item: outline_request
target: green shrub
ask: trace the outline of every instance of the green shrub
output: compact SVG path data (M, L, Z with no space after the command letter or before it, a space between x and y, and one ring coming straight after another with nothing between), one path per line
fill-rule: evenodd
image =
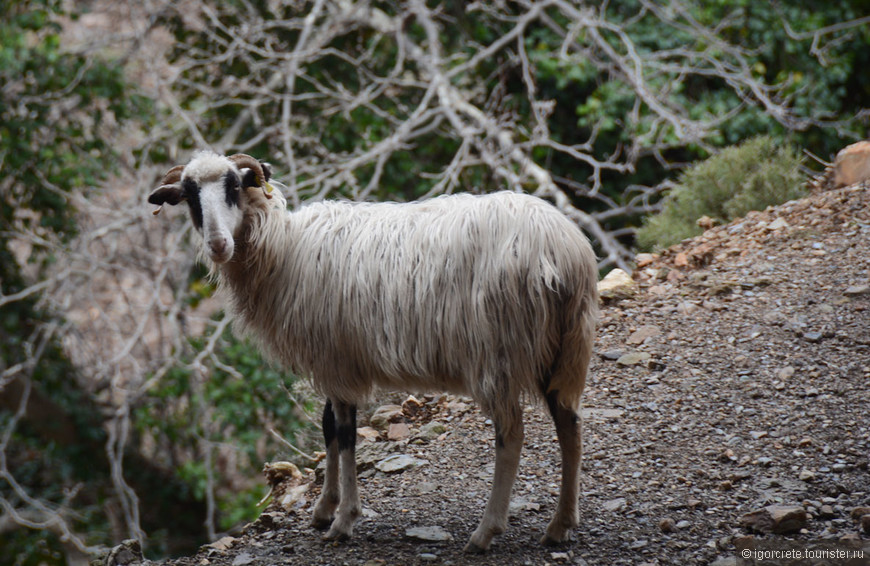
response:
M678 184L664 199L662 212L646 219L642 228L637 231L637 244L642 249L658 249L665 248L702 232L695 222L704 215L720 222L726 222L741 216L752 210L762 210L768 206L782 203L802 196L805 192L803 175L799 172L802 159L799 151L787 144L781 145L768 136L759 136L725 149L718 154L691 167L681 174Z

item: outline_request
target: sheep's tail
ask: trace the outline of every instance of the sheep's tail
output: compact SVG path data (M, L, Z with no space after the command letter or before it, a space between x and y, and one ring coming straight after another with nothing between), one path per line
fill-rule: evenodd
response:
M579 410L582 395L586 382L587 374L593 350L593 345L598 314L597 269L594 261L587 262L580 280L580 286L569 300L563 312L561 339L553 365L544 377L543 393L548 396L554 394L559 404L570 409Z

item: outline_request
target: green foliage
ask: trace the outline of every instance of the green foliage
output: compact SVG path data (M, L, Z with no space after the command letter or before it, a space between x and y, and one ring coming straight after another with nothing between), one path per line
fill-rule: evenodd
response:
M290 437L302 427L296 407L282 391L291 387L294 378L281 373L264 361L252 344L236 338L228 328L219 338L216 348L221 363L202 362L205 373L196 370L192 363L194 357L206 347L210 336L190 338L190 352L177 356L178 363L160 380L159 384L136 410L135 421L139 436L151 438L163 447L162 453L181 455L177 460L167 463L192 490L195 497L204 501L208 487L208 465L215 465L209 462L204 452L218 448L236 451L242 463L239 473L248 478L259 477L263 462L288 455L268 436L267 430L273 427ZM223 528L230 528L240 521L254 519L258 511L255 504L262 496L262 486L258 482L246 489L222 489L218 480L217 503L222 515L219 519Z
M0 218L6 226L19 225L22 229L53 234L65 239L75 234L74 212L65 195L73 189L96 185L112 162L111 142L103 137L101 129L107 122L122 121L142 112L145 100L130 93L124 80L122 67L92 56L88 57L64 50L60 40L60 27L53 18L62 13L60 0L12 0L3 3L0 9L0 83L5 86L0 92L0 159L6 179L14 181L0 196ZM34 215L21 214L22 210L34 211ZM5 244L5 236L0 236L0 244Z
M40 268L54 261L52 246L68 241L76 232L75 211L67 197L73 191L97 185L115 163L106 125L122 123L145 107L125 83L122 69L110 61L69 51L62 45L58 17L66 15L61 0L5 0L0 5L0 167L0 293L12 296L33 282L23 275L19 260L31 264L30 273L41 274ZM109 525L103 509L111 483L105 452L105 435L101 412L75 380L75 370L55 340L48 340L29 377L32 385L28 415L19 423L5 452L6 464L26 491L50 505L64 503L74 492L76 513L68 518L75 530L87 534L89 543L110 542ZM38 293L3 306L0 312L0 369L27 361L29 347L41 342L46 321L53 317L38 306ZM50 532L19 530L9 536L1 553L21 565L63 563L62 547ZM0 424L6 424L16 405L23 377L0 388ZM10 245L16 233L33 234L30 257L15 257ZM0 483L0 493L17 503L6 480Z
M696 53L699 61L712 56L721 69L742 68L732 52L699 40L688 25L664 25L653 10L641 10L637 0L619 0L606 3L605 13L632 42L640 58L658 52L658 61L646 60L644 77L648 84L668 94L668 103L677 115L713 120L730 115L705 142L721 149L758 135L769 135L783 143L785 139L822 157L831 157L847 140L863 138L863 126L857 119L844 129L815 124L815 120L850 120L862 111L870 94L870 77L863 71L870 63L870 25L821 36L826 49L814 51L811 31L866 15L866 3L859 0L826 4L803 1L783 3L714 0L681 4L681 8L663 7L663 11L676 19L683 8L697 23L715 28L722 39L739 48L746 61L746 72L771 85L784 85L783 100L796 114L809 120L790 131L757 103L747 103L746 91L732 89L725 79L709 71L684 80L680 70L682 61L667 55L668 51ZM576 50L563 57L561 38L545 27L528 33L525 46L535 69L540 99L558 102L548 124L556 140L566 144L584 142L596 126L595 153L601 158L633 143L641 156L632 175L608 175L603 181L603 193L620 200L626 184L654 186L672 174L659 163L662 158L675 163L697 161L707 154L698 146L686 146L668 121L659 119L655 112L635 94L622 75L602 73L595 60L596 47L585 30L575 36ZM573 159L554 153L547 165L556 176L582 181L587 174ZM614 51L625 54L626 47L614 31L600 30ZM571 22L558 22L567 29ZM807 33L797 40L797 33Z
M752 210L761 210L768 206L798 198L804 194L804 179L799 169L802 159L800 153L791 146L778 144L772 137L760 136L749 140L740 145L727 148L718 154L684 171L677 185L665 199L662 212L649 218L637 233L638 243L642 249L664 248L702 232L695 222L704 215L724 223L741 216Z

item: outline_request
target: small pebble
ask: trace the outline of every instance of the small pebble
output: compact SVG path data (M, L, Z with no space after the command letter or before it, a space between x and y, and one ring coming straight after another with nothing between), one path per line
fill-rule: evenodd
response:
M808 341L812 343L816 343L820 342L823 336L821 332L807 332L803 334L803 338Z
M660 530L664 533L670 533L674 532L676 528L676 524L674 520L669 517L664 517L659 522L659 526Z

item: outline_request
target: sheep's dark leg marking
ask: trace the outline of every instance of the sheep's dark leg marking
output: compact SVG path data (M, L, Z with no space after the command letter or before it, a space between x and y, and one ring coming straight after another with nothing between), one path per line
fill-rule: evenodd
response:
M556 544L567 540L571 529L577 526L579 519L578 503L579 495L579 477L582 448L582 424L581 417L576 410L563 406L558 400L558 391L548 391L544 388L545 398L555 425L562 456L562 478L560 495L555 514L541 540L542 544Z
M496 435L496 459L492 490L482 519L465 547L466 552L483 552L488 549L494 536L503 532L507 525L509 502L519 463L524 434L521 408L518 401L514 401L503 414L494 416Z
M355 453L356 437L356 405L336 401L334 408L336 427L335 432L340 472L340 500L335 513L335 517L329 530L323 537L329 540L341 540L349 538L352 534L354 523L361 513L361 506L357 486Z
M320 496L315 506L311 525L319 529L325 529L332 524L335 511L340 501L339 474L339 451L337 433L336 419L331 400L327 400L322 417L322 426L326 450L326 466L322 491Z
M355 451L356 437L356 406L352 405L345 405L345 413L341 415L335 432L338 443L339 452L348 450Z

